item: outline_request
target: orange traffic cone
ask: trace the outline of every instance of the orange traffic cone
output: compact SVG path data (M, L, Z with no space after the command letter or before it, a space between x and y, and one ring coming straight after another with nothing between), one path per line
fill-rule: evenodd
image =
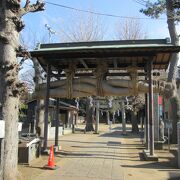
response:
M52 146L51 145L50 152L48 160L48 164L45 166L43 167L47 169L53 170L57 169L57 166L55 165L54 154L54 147Z

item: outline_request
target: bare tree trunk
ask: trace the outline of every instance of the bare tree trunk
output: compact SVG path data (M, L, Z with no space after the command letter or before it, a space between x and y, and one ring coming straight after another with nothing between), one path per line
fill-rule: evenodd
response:
M19 97L21 93L22 89L22 84L18 80L18 66L16 57L16 53L19 49L19 32L23 29L24 25L22 21L21 22L21 17L25 14L29 12L35 12L43 9L44 3L37 2L35 5L30 6L30 2L31 1L27 0L24 8L21 8L20 1L8 0L1 0L0 3L0 73L1 77L0 96L1 111L0 113L2 117L5 122L5 130L4 157L3 180L16 180L18 173L17 167L18 157L18 129Z
M37 110L36 125L36 133L39 135L37 136L44 137L44 100L42 99L39 100L38 98L37 103Z
M13 22L14 13L11 12L13 11L7 10L7 1L2 0L0 4L0 15L1 19L0 28L0 60L1 82L1 87L0 102L2 106L2 112L1 112L3 120L5 120L5 133L4 156L4 168L3 170L4 180L16 180L17 176L18 146L18 119L19 93L18 70L18 66L16 56L16 51L18 47L18 41L19 33L17 32L15 24ZM4 20L8 17L8 21Z
M131 116L132 130L133 133L138 133L139 132L138 123L137 116L134 111L131 111Z
M37 99L37 110L36 125L36 130L37 134L41 137L44 137L44 100L42 99ZM42 83L41 72L41 68L39 62L38 63L37 59L33 59L33 61L35 72L34 81L35 85L35 89L37 88L38 84Z
M90 98L87 98L86 109L86 125L85 130L88 131L94 131L93 123L94 113L94 109L90 104Z
M17 168L18 146L18 128L19 98L19 92L18 85L19 87L18 76L18 70L16 60L16 54L15 50L13 46L10 41L8 44L3 44L1 41L0 46L0 68L1 72L3 72L1 75L1 87L0 85L1 90L0 99L2 106L2 117L4 121L5 119L5 134L4 155L4 179L7 180L16 179L17 173ZM11 33L12 39L16 39L16 37L18 37L16 33L12 34ZM7 34L9 29L7 27Z
M177 64L179 57L178 53L174 53L171 59L170 64L168 76L168 81L173 83L174 87L175 87L174 90L173 97L171 97L170 101L172 108L173 112L172 114L173 128L172 139L173 143L177 143L177 122L180 121L179 110L180 112L180 100L179 96L177 92L176 82L176 78ZM175 45L179 45L179 38L176 29L175 21L174 17L172 17L174 13L173 2L172 0L166 0L167 16L167 22L170 35L172 44Z
M179 39L176 29L175 19L174 14L173 16L175 9L174 11L173 4L173 0L166 0L167 16L167 22L170 35L172 44L175 45L179 45ZM171 82L174 80L175 80L176 76L177 64L179 57L178 53L174 53L171 59L169 71L168 76L168 81Z
M177 143L177 124L179 120L180 122L180 103L178 95L175 96L170 99L170 101L172 108L171 106L172 112L172 121L173 119L172 123L173 129L171 137L171 142L175 144Z
M18 151L18 110L19 98L12 97L8 97L5 103L4 110L4 118L6 122L5 123L5 135L4 160L4 179L7 180L12 180L16 179L17 173Z

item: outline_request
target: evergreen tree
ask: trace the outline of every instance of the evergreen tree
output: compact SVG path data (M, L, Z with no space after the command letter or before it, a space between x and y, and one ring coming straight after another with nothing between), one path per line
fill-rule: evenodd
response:
M176 28L177 23L180 21L180 1L178 0L158 0L154 2L152 2L149 0L147 1L143 1L143 3L145 3L146 8L140 10L140 12L141 12L148 16L152 18L159 18L162 14L166 14L169 33L171 38L171 43L174 45L179 45L179 37ZM168 78L168 82L171 82L174 87L173 90L170 100L172 108L171 108L173 112L172 113L173 128L172 141L173 143L177 143L177 122L180 121L180 103L179 96L177 92L176 81L176 76L177 64L179 59L179 55L178 53L174 53L171 59L169 67Z

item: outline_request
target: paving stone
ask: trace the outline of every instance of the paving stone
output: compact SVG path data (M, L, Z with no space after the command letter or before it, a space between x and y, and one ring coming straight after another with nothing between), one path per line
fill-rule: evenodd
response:
M145 162L139 160L139 153L143 147L139 142L138 144L139 138L129 133L129 136L122 136L120 131L118 125L113 125L115 129L111 133L107 132L108 126L104 125L100 125L101 131L100 135L90 134L78 134L66 135L60 138L60 143L62 147L61 153L57 153L55 157L56 164L61 168L53 171L46 170L42 170L39 164L37 164L28 169L28 167L22 167L21 172L25 178L22 180L90 180L134 180L139 179L152 180L164 180L168 179L168 171L164 170L162 165L156 164L156 166L149 163ZM44 156L41 160L43 165L47 163L48 157L44 158Z

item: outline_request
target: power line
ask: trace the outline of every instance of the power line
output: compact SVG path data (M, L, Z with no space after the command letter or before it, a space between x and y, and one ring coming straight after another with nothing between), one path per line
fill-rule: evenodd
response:
M112 14L108 14L104 13L96 12L93 11L80 9L64 5L50 2L46 1L44 2L47 4L48 4L56 6L63 8L64 8L76 11L87 13L98 15L103 16L116 18L129 19L137 19L152 20L164 20L165 18L154 19L148 18L133 17L129 16L123 16Z

